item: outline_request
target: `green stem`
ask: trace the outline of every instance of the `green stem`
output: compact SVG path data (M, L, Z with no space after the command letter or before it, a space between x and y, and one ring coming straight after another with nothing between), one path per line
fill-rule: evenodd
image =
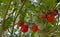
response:
M25 33L23 33L21 37L26 37Z
M34 33L31 33L31 37L34 37Z

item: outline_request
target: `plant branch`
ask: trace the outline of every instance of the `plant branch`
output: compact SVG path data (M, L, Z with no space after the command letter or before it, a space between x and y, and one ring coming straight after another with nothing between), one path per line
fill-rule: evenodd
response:
M14 13L15 9L13 9L13 12L9 14L8 15L8 16Z
M12 31L12 35L13 33L15 22L19 14L19 12L20 12L24 5L26 0L24 0L24 1L21 7L18 12L18 13L13 21Z
M14 13L15 9L15 7L13 11L13 12L8 15L9 16ZM5 20L9 19L9 17L6 19Z
M8 10L10 6L12 0L10 0L10 1L6 9L6 10L5 17L4 15L2 26L4 22L7 14L8 12Z
M8 10L10 6L12 0L10 0L6 9L6 11L2 22L1 29L0 37L2 37L2 33L3 29L2 30L3 26L3 25L5 21L6 16L8 12Z

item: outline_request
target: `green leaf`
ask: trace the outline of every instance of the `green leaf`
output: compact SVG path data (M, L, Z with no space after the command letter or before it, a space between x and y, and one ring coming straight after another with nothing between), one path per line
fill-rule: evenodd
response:
M51 24L55 26L56 26L57 21L55 19Z
M24 22L24 17L25 19L26 12L21 11L20 14L19 18L20 20L20 21Z
M33 31L31 34L31 37L35 37Z
M10 0L0 0L2 2L6 4L8 4Z
M1 14L0 13L1 18L3 18L5 14L6 6L7 5L4 5L0 6L0 12Z
M60 10L60 3L57 7L58 10Z
M57 0L49 0L49 4L48 5L50 9L54 7L55 7L55 5L57 2ZM52 4L51 5L51 3L52 3Z
M36 12L40 11L40 7L35 7L35 11L38 11Z
M25 5L27 6L25 7L31 7L31 2L30 1L26 1Z
M46 5L46 8L51 10L51 8L53 8L57 2L57 0L41 0L42 3L45 7ZM43 7L43 6L42 5L42 7ZM47 6L48 6L48 7L47 8Z
M32 13L28 11L27 14L31 17L32 17Z
M50 23L48 22L47 26L48 32L55 29L56 27L56 19L54 22Z
M48 8L44 5L40 5L40 11L43 11L44 12L48 10Z

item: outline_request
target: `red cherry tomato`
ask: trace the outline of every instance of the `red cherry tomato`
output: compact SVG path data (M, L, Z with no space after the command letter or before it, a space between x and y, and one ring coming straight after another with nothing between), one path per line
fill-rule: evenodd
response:
M32 32L37 32L38 28L38 26L34 24L33 26L32 24Z
M48 23L49 22L53 22L54 20L54 16L51 16L47 18Z
M28 31L28 25L23 25L21 28L21 32L25 32L24 33Z
M52 12L52 15L56 16L58 13L58 12L55 8Z
M46 18L47 16L47 21L49 22L53 22L54 21L54 17L51 13L47 13Z
M24 23L20 21L18 21L18 26L20 27L24 25Z

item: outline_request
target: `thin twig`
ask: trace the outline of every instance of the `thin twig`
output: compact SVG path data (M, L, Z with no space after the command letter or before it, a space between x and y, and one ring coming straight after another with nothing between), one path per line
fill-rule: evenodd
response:
M8 16L12 14L14 13L15 9L16 8L14 8L12 13L11 12ZM11 35L11 33L8 28L8 31ZM9 19L9 17L6 19L5 20Z
M5 21L6 16L8 12L8 10L10 6L12 0L10 0L8 5L6 9L6 13L5 14L2 22L1 29L0 37L2 37L2 33L3 29L2 30L3 26L3 25Z
M15 7L13 11L13 12L8 15L9 16L14 13L15 9ZM6 19L5 20L9 19L9 17Z
M8 32L11 34L10 30L8 28Z
M8 14L8 16L14 13L15 9L14 9L12 13Z
M5 17L4 15L2 26L4 23L5 19L8 12L8 10L10 6L12 0L10 0L10 1L6 9L6 10Z

